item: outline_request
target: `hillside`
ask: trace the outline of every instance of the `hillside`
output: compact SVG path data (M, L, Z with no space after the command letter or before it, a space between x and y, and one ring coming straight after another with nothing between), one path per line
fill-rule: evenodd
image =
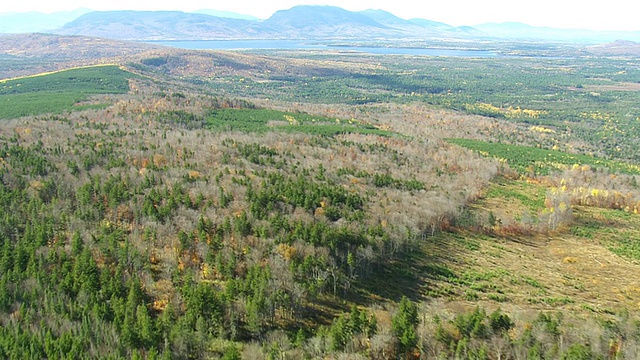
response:
M298 39L325 39L364 38L371 39L381 37L392 38L408 35L408 32L383 25L364 14L347 11L336 7L314 6L297 6L291 9L279 11L265 21L248 20L178 12L134 12L130 11L112 12L95 12L84 15L60 28L56 33L67 35L81 35L129 40L212 39L271 39L275 38Z
M208 11L198 13L113 11L88 13L56 30L57 34L91 36L125 40L164 40L285 39L348 40L394 40L401 39L406 41L430 39L474 39L547 40L564 42L593 43L612 41L617 39L640 40L640 34L632 32L602 32L574 29L536 27L518 23L482 24L457 28L446 24L423 19L403 20L383 10L370 10L358 12L351 12L338 7L301 5L285 10L280 10L264 21L238 16Z
M325 6L297 6L287 10L278 11L263 23L271 28L283 38L332 38L336 39L353 38L362 38L391 37L400 35L399 31L379 23L374 19L364 14L351 12L337 7Z
M87 9L78 9L73 11L65 11L48 14L36 12L20 13L0 13L0 33L31 33L51 31L57 29L83 15L92 11Z
M1 36L0 37L0 79L30 75L37 73L61 70L71 67L120 62L127 57L161 48L157 46L138 43L126 43L121 41L79 36L64 36L45 34L14 34Z
M0 358L288 359L393 358L557 359L637 358L640 254L640 178L638 133L640 66L625 58L469 58L377 55L323 51L218 52L180 50L62 36L60 44L77 40L77 52L95 54L75 61L64 47L42 46L28 56L22 47L0 58L1 64L28 72L29 76L0 81L0 282ZM386 30L395 19L379 12L375 23L358 16L343 21ZM39 73L52 59L69 70ZM83 62L112 63L100 66L71 66Z
M128 42L124 42L99 38L95 38L79 36L64 36L44 34L17 34L11 35L0 36L0 51L3 54L26 58L46 58L63 60L73 59L82 60L111 58L119 56L127 56L149 50L158 48L158 46Z
M260 20L254 16L242 14L228 11L224 11L209 9L201 9L203 10L194 11L194 13L204 14L219 17L236 19L251 20Z
M617 40L612 42L604 44L588 47L585 51L593 54L600 55L629 56L636 56L640 55L640 43L632 41Z
M257 22L247 20L218 17L202 14L163 11L165 12L112 11L108 12L94 12L84 15L56 30L56 34L69 35L82 35L103 38L130 40L215 39L238 38L251 37L251 33L257 30Z

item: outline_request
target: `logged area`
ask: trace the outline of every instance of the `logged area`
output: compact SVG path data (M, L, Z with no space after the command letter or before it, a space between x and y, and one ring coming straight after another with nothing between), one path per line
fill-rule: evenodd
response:
M6 78L0 84L0 358L325 359L634 359L640 356L640 192L637 142L640 136L640 63L632 58L598 56L474 58L384 55L321 50L230 52L131 48L109 66L107 60L60 58L53 72L24 75L26 69L47 69L49 56L0 56Z

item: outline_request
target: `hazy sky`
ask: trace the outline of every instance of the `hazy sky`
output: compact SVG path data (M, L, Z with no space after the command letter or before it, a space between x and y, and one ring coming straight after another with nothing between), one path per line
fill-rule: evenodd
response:
M86 0L2 0L0 4L0 13L35 11L49 13L57 11L72 10L82 7L94 10L170 10L193 11L203 9L226 10L255 16L264 20L278 10L287 9L299 4L322 5L333 5L354 11L370 9L383 9L405 19L420 18L443 22L455 26L508 21L522 22L530 25L601 30L628 30L640 31L640 23L637 19L636 5L630 0L589 1L583 0L529 0L525 1L511 0L342 0L318 0L314 1L298 0L176 0Z

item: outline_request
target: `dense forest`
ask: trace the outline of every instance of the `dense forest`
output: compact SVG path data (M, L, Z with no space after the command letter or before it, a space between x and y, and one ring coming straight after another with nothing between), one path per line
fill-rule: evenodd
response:
M640 351L640 286L635 275L640 268L640 196L636 148L640 73L632 59L470 59L326 54L322 52L264 54L155 51L126 57L117 65L90 66L0 82L0 358L273 359L408 359L635 359Z

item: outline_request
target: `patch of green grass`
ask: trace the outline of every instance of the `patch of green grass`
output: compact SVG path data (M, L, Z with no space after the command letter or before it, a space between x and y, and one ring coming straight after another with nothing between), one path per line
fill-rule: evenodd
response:
M633 236L621 236L615 243L609 246L609 250L617 255L636 260L640 260L640 238Z
M605 219L610 220L619 220L628 221L636 217L636 215L629 212L617 209L604 209L601 213L604 217Z
M472 251L476 251L480 250L481 246L479 241L473 236L471 237L461 233L460 234L456 233L449 233L448 236L451 241L456 241L454 242L460 244L468 250Z
M575 302L575 300L574 300L569 297L563 296L565 297L552 297L534 298L530 298L529 297L528 302L532 304L536 304L543 303L552 306L560 306L570 304Z
M498 302L507 302L508 300L507 296L503 294L496 294L492 293L487 295L488 299Z
M587 227L579 226L574 226L570 228L570 232L572 235L588 239L593 239L595 233L593 229Z
M479 298L479 296L477 292L470 290L466 290L464 294L464 299L468 301L477 301Z
M295 113L266 109L240 109L230 108L228 109L218 109L210 111L205 120L209 129L221 131L234 131L257 132L276 131L305 133L313 135L333 136L339 134L350 133L369 134L385 136L390 136L392 133L378 129L371 125L358 123L354 121L335 119L301 113Z
M81 110L89 108L103 108L105 104L93 105L76 105L93 95L104 94L122 94L129 91L129 85L128 80L134 75L114 65L74 69L41 75L4 81L0 82L0 119L7 119L49 113L61 113L66 111Z
M500 279L509 276L509 272L504 269L498 268L496 269L488 270L484 272L480 272L471 270L465 272L461 275L461 279L470 283L478 281L490 281L493 279Z
M497 285L486 282L481 282L473 283L468 287L472 290L481 292L485 293L490 291L493 290L497 290Z
M528 209L531 213L536 214L545 207L546 192L546 188L529 184L522 181L508 181L507 180L497 183L492 183L484 197L488 198L515 199Z
M640 231L638 230L640 225L640 217L636 214L622 210L608 209L597 209L594 217L590 218L580 213L576 220L575 226L570 229L572 235L578 236L599 241L602 245L607 247L614 254L636 261L640 261Z
M523 276L522 278L523 282L524 282L529 285L536 288L542 289L546 288L541 284L537 281L537 280L527 276Z
M566 169L574 165L588 165L595 168L606 168L613 172L632 174L640 174L640 166L618 161L608 160L586 155L572 154L554 150L549 150L525 146L504 144L500 143L493 143L469 139L448 139L449 142L478 152L484 156L491 157L503 160L513 169L522 174L547 175L555 171Z

